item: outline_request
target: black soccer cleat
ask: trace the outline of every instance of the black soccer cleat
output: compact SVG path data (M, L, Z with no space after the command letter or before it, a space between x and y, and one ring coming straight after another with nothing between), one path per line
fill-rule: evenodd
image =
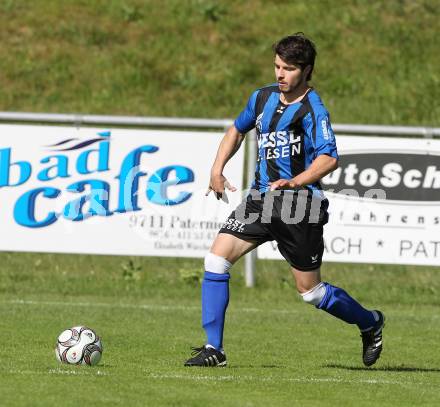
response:
M385 318L381 311L375 311L379 318L374 327L373 327L367 331L361 332L361 334L363 345L363 363L367 366L372 366L379 358L382 351L382 330L384 327Z
M203 346L199 348L195 347L192 348L192 357L185 362L184 366L214 367L223 367L227 365L226 356L223 351L219 351L212 347L208 346Z

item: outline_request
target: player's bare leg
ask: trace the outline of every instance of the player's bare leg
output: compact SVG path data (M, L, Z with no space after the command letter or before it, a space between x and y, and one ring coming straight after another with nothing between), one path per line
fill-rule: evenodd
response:
M185 366L226 366L226 358L223 348L223 332L225 315L229 300L229 269L239 258L256 247L258 243L241 239L233 235L226 233L219 233L216 238L209 252L205 258L205 270L204 279L202 285L202 324L208 340L204 346L197 348L193 348L193 357L189 359L185 362Z
M310 271L302 271L292 267L292 273L294 277L298 291L305 302L313 305L348 323L357 325L360 328L363 345L363 361L366 366L370 366L374 364L380 356L382 349L382 329L384 325L384 315L379 311L370 311L364 308L354 299L350 296L342 289L321 281L320 268Z
M211 246L210 253L215 255L220 256L224 258L232 264L233 264L241 257L252 250L257 247L257 243L241 239L233 235L226 233L219 233Z
M303 294L317 286L321 282L320 269L321 268L317 268L316 270L304 272L296 269L292 267L292 273L295 280L297 289L300 294Z

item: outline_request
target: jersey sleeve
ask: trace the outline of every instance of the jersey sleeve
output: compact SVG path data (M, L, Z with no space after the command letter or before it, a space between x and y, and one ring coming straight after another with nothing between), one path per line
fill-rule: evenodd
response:
M250 97L246 106L242 112L239 115L234 122L234 125L241 134L245 134L246 133L255 127L256 119L256 113L255 109L257 94L258 96L258 91L255 91Z
M303 126L306 133L311 139L314 147L314 159L320 155L328 155L334 158L338 159L337 147L334 133L332 129L328 112L324 109L320 109L311 114L307 115L303 121Z

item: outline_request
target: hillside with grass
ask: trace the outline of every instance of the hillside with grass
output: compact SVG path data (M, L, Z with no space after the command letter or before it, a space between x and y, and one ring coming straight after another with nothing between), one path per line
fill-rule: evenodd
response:
M318 56L312 83L321 94L336 123L421 125L440 126L440 58L437 42L440 0L315 0L311 1L229 0L67 0L1 0L0 5L0 111L15 111L221 118L231 118L237 115L254 89L273 81L272 54L271 45L282 36L299 31L305 32L317 44Z

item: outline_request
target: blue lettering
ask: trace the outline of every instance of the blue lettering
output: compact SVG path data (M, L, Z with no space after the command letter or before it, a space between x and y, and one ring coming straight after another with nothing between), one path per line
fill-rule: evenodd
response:
M55 212L49 212L47 216L42 220L38 221L35 217L35 202L37 197L41 194L43 197L52 199L56 198L60 195L61 191L55 188L38 188L29 191L22 195L17 201L14 208L14 218L17 223L23 226L31 228L38 228L45 227L57 221L57 216Z
M109 170L109 141L104 141L99 143L99 148L83 151L78 157L76 165L78 173L83 174L90 174L94 172L100 172ZM88 168L89 164L89 157L92 152L98 153L98 166L96 170L91 170Z
M107 182L99 180L89 180L73 183L66 188L67 191L76 193L85 191L86 186L90 187L90 193L72 201L67 204L64 209L63 216L67 219L74 221L81 221L93 216L109 216L113 214L109 209L109 195L110 187ZM88 211L83 214L83 207L87 201L90 203Z
M138 199L137 195L138 191L139 177L147 173L139 171L140 160L142 153L155 153L160 149L156 146L150 145L145 145L135 149L128 154L123 161L120 172L116 179L119 179L119 192L118 207L114 212L126 212L137 211L142 209L138 207Z
M52 180L59 177L61 178L65 178L69 177L68 170L68 157L61 155L54 155L43 158L40 162L43 163L49 163L53 159L57 160L56 164L48 167L42 170L38 173L37 178L41 181L47 181ZM49 176L49 172L53 169L54 174Z
M168 188L175 185L179 185L192 182L194 181L194 172L189 168L181 166L167 166L156 171L149 179L147 187L147 198L152 202L159 205L175 205L183 203L190 198L192 194L188 192L180 192L176 198L170 199L168 196ZM175 171L175 178L169 178L171 171Z
M11 156L11 147L6 149L0 149L0 188L6 186L17 186L22 184L26 182L30 178L31 174L32 168L30 163L26 161L18 161L12 164L10 160ZM10 168L13 166L17 166L19 169L19 173L18 180L14 183L10 184Z

